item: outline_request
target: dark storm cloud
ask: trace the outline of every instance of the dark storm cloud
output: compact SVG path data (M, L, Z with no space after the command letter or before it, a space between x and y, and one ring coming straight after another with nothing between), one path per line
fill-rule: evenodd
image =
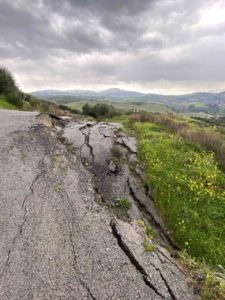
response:
M191 0L139 0L108 0L40 0L36 1L20 0L0 0L0 64L6 65L19 77L20 81L25 88L40 88L48 84L50 88L55 84L65 87L91 83L111 85L120 82L128 83L137 82L141 88L142 83L146 86L161 80L166 80L170 82L182 82L182 86L187 81L206 82L211 81L221 83L225 78L224 70L225 32L225 17L217 21L217 15L206 17L202 22L202 15L204 11L225 10L225 5L224 1L202 0L197 1ZM41 84L44 76L45 82Z
M103 0L98 0L92 1L94 0L68 0L63 2L60 0L50 0L45 4L55 10L60 11L61 9L69 15L73 13L79 9L80 10L85 11L85 13L102 15L103 14L127 14L131 16L137 15L144 10L148 9L151 4L155 0L143 0L139 1L129 0L122 0L124 1L118 0L109 1Z
M19 40L25 47L28 51L23 51L14 47L14 51L18 51L20 56L24 54L24 57L42 55L44 49L65 49L69 51L76 52L86 53L99 50L104 51L123 50L129 44L131 48L136 43L135 39L139 40L139 36L144 29L140 24L140 20L135 19L136 16L149 6L149 1L140 1L141 4L135 1L122 1L122 4L118 1L44 1L44 6L42 6L40 1L38 5L31 4L27 1L18 1L19 5L15 5L16 1L14 1L14 5L8 1L0 1L0 18L1 22L0 33L4 40L13 44L13 41Z

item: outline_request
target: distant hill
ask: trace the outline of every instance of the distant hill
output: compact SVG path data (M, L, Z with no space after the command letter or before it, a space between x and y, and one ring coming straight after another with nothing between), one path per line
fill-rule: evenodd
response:
M128 98L130 97L135 98L139 98L145 95L146 94L134 91L128 91L115 88L111 88L113 89L108 89L104 91L98 93L97 92L98 96L107 97L118 99Z
M133 98L137 98L145 96L145 94L134 91L128 91L115 88L111 88L113 89L108 89L103 91L97 92L86 90L68 90L64 91L54 90L45 90L32 92L31 94L37 97L41 97L47 99L47 98L58 97L63 97L61 96L68 97L72 97L70 96L79 97L92 98L97 99L95 98L101 99L99 98L122 99L131 97Z
M169 105L185 101L190 102L196 102L200 101L205 103L218 104L225 103L225 92L216 93L208 92L198 92L190 94L180 95L164 95L149 93L142 93L134 91L129 91L113 88L98 92L87 90L66 90L68 91L50 90L37 91L30 93L33 95L40 98L47 99L52 99L58 97L60 98L60 102L63 102L63 98L67 103L67 97L71 98L74 97L90 100L90 99L99 100L108 100L123 101L125 100L143 102L154 102L163 103Z

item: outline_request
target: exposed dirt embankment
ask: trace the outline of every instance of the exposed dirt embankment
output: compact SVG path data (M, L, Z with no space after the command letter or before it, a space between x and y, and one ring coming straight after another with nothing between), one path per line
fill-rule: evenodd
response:
M150 193L143 186L143 173L136 160L136 141L128 138L118 131L118 125L104 123L70 122L65 125L65 120L43 117L36 119L35 115L22 115L11 112L8 116L8 130L2 131L0 135L1 154L0 159L0 177L2 185L0 192L0 299L100 299L195 299L188 282L188 278L166 250L171 244L170 238L154 208L154 204L150 198ZM0 118L5 122L0 111ZM138 221L145 220L145 225Z

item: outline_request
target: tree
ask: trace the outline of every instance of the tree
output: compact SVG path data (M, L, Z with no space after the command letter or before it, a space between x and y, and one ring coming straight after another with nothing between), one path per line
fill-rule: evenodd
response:
M87 103L85 103L82 108L83 114L86 115L92 115L92 107Z
M0 68L0 94L3 95L7 95L11 93L17 92L18 90L18 89L15 82L13 75L5 68Z
M107 103L98 103L92 106L87 103L82 107L83 114L91 116L95 118L104 117L112 117L116 115L117 114L119 114L116 110L114 106L106 104Z

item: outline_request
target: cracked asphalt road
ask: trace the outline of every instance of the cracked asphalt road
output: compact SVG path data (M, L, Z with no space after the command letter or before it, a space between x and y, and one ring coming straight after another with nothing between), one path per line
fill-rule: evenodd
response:
M80 158L79 153L87 157L91 155L90 164L95 159L101 163L101 159L106 158L110 152L107 146L105 153L99 153L100 146L98 137L104 139L102 134L89 136L82 141L83 137L76 132L80 125L76 123L68 125L69 131L65 128L66 136L81 145L77 148L78 153L68 151L68 147L61 143L52 130L39 123L35 113L16 112L0 110L0 180L1 184L0 195L0 299L20 300L31 299L152 299L195 299L186 276L173 260L167 250L159 244L155 252L149 253L144 252L143 242L145 238L143 229L135 223L116 218L113 212L96 200L100 196L96 193L96 189L92 172L84 167ZM110 124L105 127L102 132L108 140L113 133ZM82 151L78 148L85 143L91 144L82 147Z

